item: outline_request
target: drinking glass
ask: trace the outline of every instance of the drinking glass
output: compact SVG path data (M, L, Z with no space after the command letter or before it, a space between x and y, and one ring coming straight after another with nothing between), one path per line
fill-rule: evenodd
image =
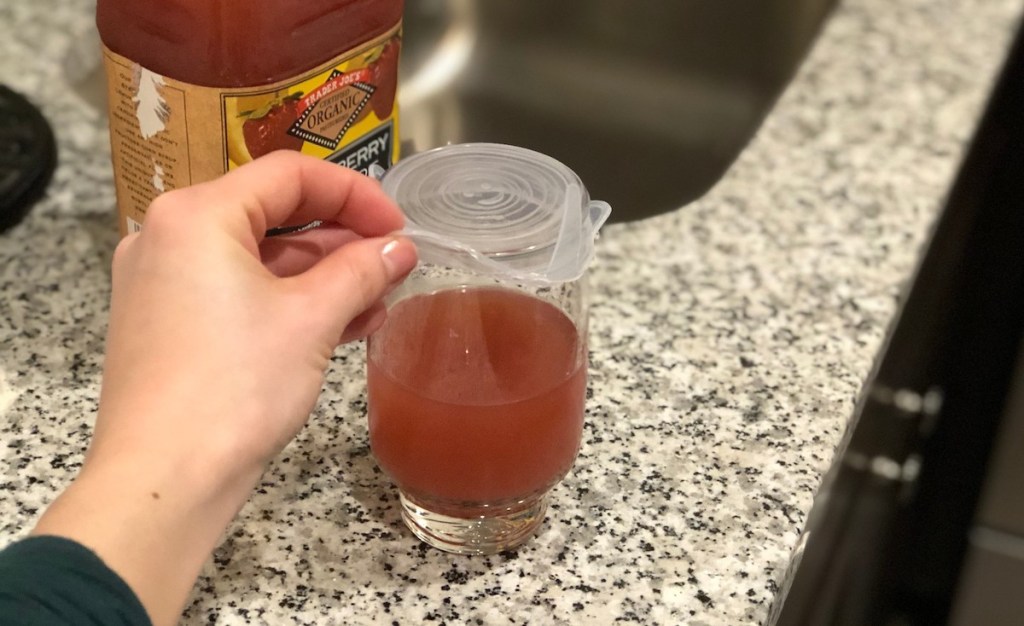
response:
M586 267L593 255L594 237L611 209L604 203L590 201L578 176L558 161L530 150L495 144L461 144L426 152L400 162L382 181L385 189L407 213L406 232L419 247L421 262L404 283L387 298L388 320L368 341L367 364L370 443L378 464L399 488L402 518L414 534L432 546L455 553L488 554L513 548L531 537L544 519L550 490L570 471L580 446L586 397L588 305Z

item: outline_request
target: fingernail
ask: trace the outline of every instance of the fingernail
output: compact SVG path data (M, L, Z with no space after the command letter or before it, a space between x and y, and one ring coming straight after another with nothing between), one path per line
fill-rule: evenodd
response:
M389 281L394 282L408 274L416 265L418 258L415 246L411 241L405 238L395 238L385 244L381 251Z

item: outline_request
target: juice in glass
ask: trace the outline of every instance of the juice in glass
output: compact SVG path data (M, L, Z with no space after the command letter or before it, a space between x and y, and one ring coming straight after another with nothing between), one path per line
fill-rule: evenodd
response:
M559 308L539 298L503 287L468 287L415 295L399 302L390 309L386 325L370 339L368 364L369 426L372 449L382 469L394 480L405 498L430 511L458 517L485 516L490 511L508 511L542 496L568 472L578 451L582 429L586 383L586 345L572 320Z

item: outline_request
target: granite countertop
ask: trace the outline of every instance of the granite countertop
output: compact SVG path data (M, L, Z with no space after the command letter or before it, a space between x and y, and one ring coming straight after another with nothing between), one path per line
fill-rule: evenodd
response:
M311 423L275 462L204 571L183 623L381 624L388 623L546 624L550 623L765 624L784 584L814 495L830 463L928 232L985 100L1022 8L1020 0L847 0L838 8L797 77L752 143L722 182L702 200L668 215L605 229L593 278L591 398L581 454L572 474L554 491L554 503L539 536L516 553L485 558L453 556L426 548L401 526L395 495L367 449L361 345L339 349ZM79 467L97 404L109 289L108 269L117 229L104 119L70 87L63 71L68 50L90 28L89 0L0 2L0 81L33 98L55 124L61 161L49 193L24 223L0 239L0 543L21 536Z

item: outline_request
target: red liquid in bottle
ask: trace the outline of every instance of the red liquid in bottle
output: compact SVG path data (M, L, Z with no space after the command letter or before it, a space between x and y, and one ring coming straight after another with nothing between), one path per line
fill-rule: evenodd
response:
M263 0L254 3L247 0L97 0L97 23L102 39L109 48L164 76L200 85L223 87L253 86L272 83L300 73L386 31L401 19L405 0L317 0L302 2L287 0Z
M380 465L402 490L426 506L506 504L546 491L565 475L575 459L581 438L586 382L586 347L573 322L555 306L524 294L499 288L469 288L415 296L396 304L389 312L386 326L371 338L368 364L369 426L372 449Z

